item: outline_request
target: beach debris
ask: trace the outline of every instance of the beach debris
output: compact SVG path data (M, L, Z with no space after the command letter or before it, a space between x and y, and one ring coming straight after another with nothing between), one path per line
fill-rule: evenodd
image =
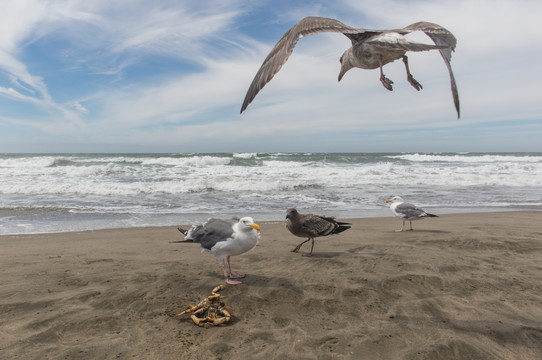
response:
M214 326L226 323L230 321L231 317L230 313L231 309L221 300L227 296L222 296L216 292L221 290L224 286L220 285L211 290L212 295L204 299L197 305L190 305L188 309L176 315L175 318L185 314L192 313L191 318L195 324L201 327L207 324ZM229 308L229 312L226 308Z
M286 226L289 231L294 235L300 237L307 237L307 239L296 246L292 251L298 253L302 245L312 239L312 245L309 253L305 253L302 255L308 257L312 256L314 245L314 238L336 234L344 231L350 228L350 223L336 221L335 217L329 216L322 216L310 214L301 214L294 208L288 208L286 217L287 221Z

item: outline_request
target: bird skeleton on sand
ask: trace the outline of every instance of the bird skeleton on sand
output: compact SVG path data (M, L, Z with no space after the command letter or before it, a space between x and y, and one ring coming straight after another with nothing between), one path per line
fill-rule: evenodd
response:
M202 250L210 252L217 257L222 258L222 266L226 283L234 285L242 282L233 279L245 278L245 274L236 274L231 271L230 257L241 254L253 249L257 245L260 238L260 229L259 225L255 223L251 217L242 217L244 218L227 220L215 219L210 219L205 223L201 225L195 225L187 230L180 228L177 229L185 235L185 240L176 242L195 242L200 244ZM227 260L229 272L226 271L226 262Z
M312 256L314 245L314 238L317 237L326 236L340 233L350 228L351 227L349 223L341 222L336 221L334 217L321 216L310 214L300 214L295 208L288 208L286 217L287 221L286 226L291 233L299 237L308 237L307 239L296 246L291 252L298 252L303 244L312 239L311 249L310 253L304 253L303 256Z
M423 209L419 208L413 204L404 202L402 198L398 196L395 196L385 202L387 203L391 203L390 208L395 215L403 220L401 229L394 231L399 232L403 232L404 230L405 222L408 220L410 223L410 230L413 231L412 225L412 221L417 220L421 220L427 217L437 217L439 216L425 212Z
M338 78L339 82L346 72L355 67L363 69L380 69L380 80L385 88L391 91L393 82L383 74L383 66L401 58L405 66L408 81L418 92L423 86L413 77L410 71L406 52L411 51L416 52L434 50L438 50L443 58L449 73L454 104L459 118L460 110L458 91L450 63L452 51L456 48L456 40L452 33L439 25L428 22L418 22L401 29L387 30L379 30L359 29L348 26L335 19L318 17L306 17L293 26L277 43L264 61L254 78L247 92L241 108L241 114L254 99L258 93L278 72L292 53L297 41L302 37L323 32L331 32L342 33L351 40L352 46L345 51L340 59L341 67ZM406 38L407 33L418 31L425 33L433 41L434 45L417 42Z

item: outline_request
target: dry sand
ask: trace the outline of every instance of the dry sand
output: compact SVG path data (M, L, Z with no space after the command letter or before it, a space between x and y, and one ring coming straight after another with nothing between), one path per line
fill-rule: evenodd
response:
M422 359L542 359L542 212L504 212L447 215L414 223L414 232L395 233L401 222L394 217L354 219L352 229L335 236L317 239L313 258L289 252L300 240L289 233L282 222L261 224L261 244L251 252L232 258L233 271L248 273L242 285L228 285L221 291L235 315L230 323L216 327L196 327L187 316L173 318L177 313L207 296L212 288L224 283L219 259L200 251L198 245L168 243L182 238L175 227L139 228L38 235L0 236L0 353L3 359Z

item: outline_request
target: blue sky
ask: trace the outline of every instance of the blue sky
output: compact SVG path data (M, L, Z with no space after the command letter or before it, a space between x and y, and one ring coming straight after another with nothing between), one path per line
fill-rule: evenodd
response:
M177 152L414 151L542 151L542 28L539 24L542 2L537 0L498 1L484 0L425 1L420 0L266 1L221 0L214 1L4 0L0 14L0 152ZM278 39L292 26L305 16L333 17L353 27L377 29L399 28L421 20L437 23L451 30L459 41L452 60L461 102L461 119L456 119L446 67L437 52L414 53L409 56L411 72L425 88L418 93L407 82L401 60L385 66L385 74L395 82L393 93L382 88L378 70L350 70L338 84L339 58L350 42L340 34L319 34L301 39L288 62L241 116L239 112L246 91L261 63Z

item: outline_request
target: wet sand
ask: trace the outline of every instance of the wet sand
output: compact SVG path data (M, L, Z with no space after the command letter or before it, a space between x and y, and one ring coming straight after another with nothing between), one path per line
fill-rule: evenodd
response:
M542 212L500 212L445 215L413 223L415 231L395 233L402 223L395 217L351 219L352 229L334 236L317 239L312 259L290 252L302 239L294 237L285 229L284 222L261 223L261 244L251 252L232 258L233 271L247 273L243 284L234 286L224 284L220 260L207 253L201 253L198 244L168 242L182 239L175 227L136 228L35 235L0 236L0 352L5 359L536 359L542 358ZM197 327L188 316L173 317L210 294L211 289L220 284L226 285L221 292L234 314L230 323L216 327ZM311 249L308 242L301 251Z

